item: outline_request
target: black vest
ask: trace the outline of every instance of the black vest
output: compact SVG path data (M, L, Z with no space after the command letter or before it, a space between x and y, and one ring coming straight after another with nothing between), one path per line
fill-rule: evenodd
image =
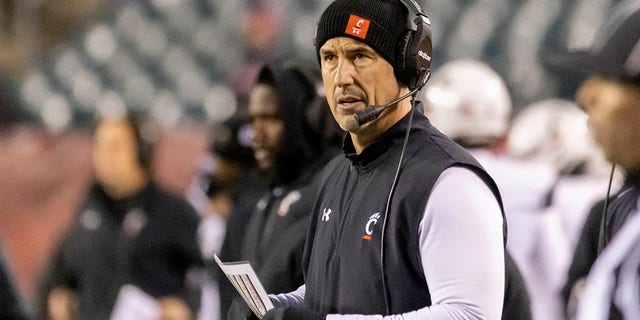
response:
M416 113L400 174L390 204L389 214L383 231L385 208L400 156L405 132L408 124L408 116L402 119L359 155L352 153L353 148L349 135L345 140L344 149L348 156L339 156L327 165L323 173L322 187L314 205L311 228L308 236L304 262L306 273L305 305L313 310L330 313L357 314L398 314L431 305L429 290L423 271L418 239L419 224L423 216L428 196L441 173L448 167L461 166L469 168L485 181L500 202L499 192L493 181L472 156L461 147L431 126L424 115ZM385 247L381 258L381 245Z

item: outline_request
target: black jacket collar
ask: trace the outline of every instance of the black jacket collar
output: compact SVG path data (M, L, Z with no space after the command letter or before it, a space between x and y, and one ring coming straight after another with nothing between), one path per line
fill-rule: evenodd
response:
M411 111L405 116L377 138L373 143L368 146L359 154L356 153L350 134L347 133L344 139L342 148L346 158L350 160L353 165L363 167L382 157L395 145L401 145L403 141L409 122ZM418 111L422 110L420 102L417 102L416 110L414 114L413 124L411 130L424 130L429 125L426 117L423 113Z

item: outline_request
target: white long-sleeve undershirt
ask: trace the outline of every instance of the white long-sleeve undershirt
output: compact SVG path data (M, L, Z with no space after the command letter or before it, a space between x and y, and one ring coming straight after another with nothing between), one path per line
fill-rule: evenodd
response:
M419 226L420 250L423 268L431 295L432 306L401 314L388 316L376 315L329 314L326 320L410 320L501 319L505 282L502 218L499 206L492 192L478 176L467 168L452 167L445 170L437 180L429 197L423 218ZM270 296L276 307L302 307L304 303L304 295L305 289L304 285L294 292Z

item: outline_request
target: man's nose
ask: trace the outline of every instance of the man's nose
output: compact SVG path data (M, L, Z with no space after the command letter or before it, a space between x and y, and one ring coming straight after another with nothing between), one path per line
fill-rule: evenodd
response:
M342 59L338 64L335 72L334 79L336 86L342 87L350 85L354 83L355 69L352 63L345 59Z

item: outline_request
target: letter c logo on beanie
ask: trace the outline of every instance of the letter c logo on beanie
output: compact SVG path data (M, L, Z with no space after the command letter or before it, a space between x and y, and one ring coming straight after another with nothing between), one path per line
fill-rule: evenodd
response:
M358 15L351 14L349 18L345 32L346 33L362 39L365 39L370 24L370 20L357 16Z

